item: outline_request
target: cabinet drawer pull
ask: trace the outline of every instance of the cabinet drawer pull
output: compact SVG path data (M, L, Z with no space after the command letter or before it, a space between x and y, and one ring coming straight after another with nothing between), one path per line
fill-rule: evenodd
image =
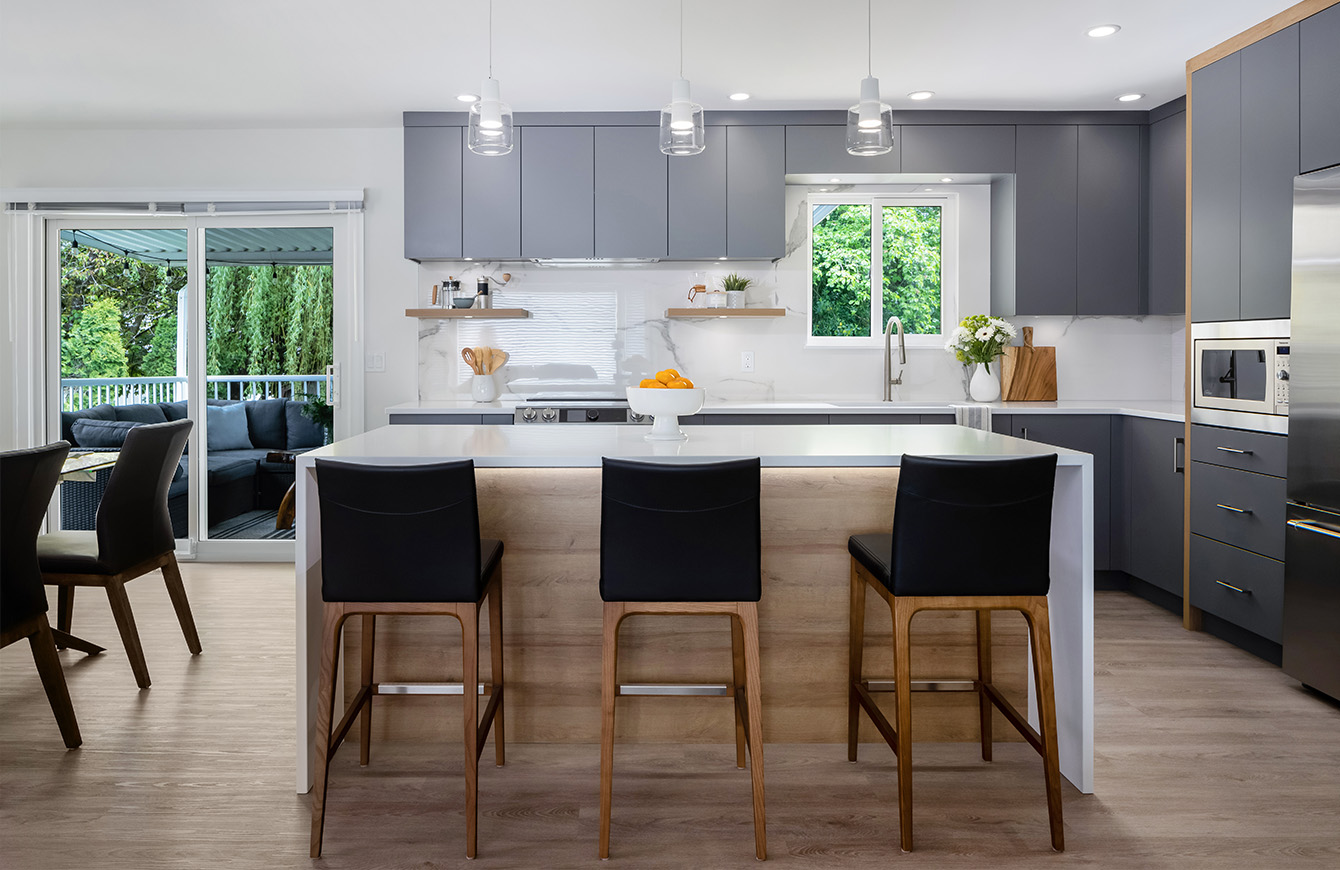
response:
M1324 535L1330 537L1340 539L1340 532L1328 527L1323 524L1312 521L1295 519L1286 521L1286 525L1302 531L1308 531Z
M1243 455L1252 455L1253 451L1221 446L1217 446L1215 449L1226 452Z
M1185 464L1183 456L1183 449L1185 440L1183 436L1178 436L1174 438L1173 451L1173 469L1174 473L1185 473Z
M1252 594L1250 590L1241 588L1221 580L1216 580L1215 583L1220 586L1235 592L1248 595Z
M1244 509L1220 503L1216 503L1216 507L1235 513L1249 515L1253 513L1253 511L1249 509Z

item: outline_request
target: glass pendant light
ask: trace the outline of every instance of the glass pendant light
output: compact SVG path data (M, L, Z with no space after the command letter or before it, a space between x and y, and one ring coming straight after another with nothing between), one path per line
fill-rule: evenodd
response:
M867 0L868 74L861 82L859 103L849 108L847 124L847 152L855 156L876 156L889 153L893 147L892 114L891 107L880 100L878 79L871 75L872 34L870 0Z
M467 146L471 152L486 156L506 155L512 151L514 139L511 107L501 101L499 82L492 77L492 1L489 8L489 74L482 84L479 100L470 106Z
M671 101L662 110L660 120L660 151L672 156L683 156L701 153L705 147L705 138L702 107L691 100L689 82L683 78L683 0L680 1L680 77L673 82Z

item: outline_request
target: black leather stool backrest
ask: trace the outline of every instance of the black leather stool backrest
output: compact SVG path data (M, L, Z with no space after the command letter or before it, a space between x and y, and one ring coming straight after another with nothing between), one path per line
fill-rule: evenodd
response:
M175 421L137 426L128 431L98 508L95 525L97 533L99 561L114 570L122 570L175 549L175 541L168 506L168 492L194 422L184 419Z
M482 593L478 510L473 462L469 460L419 465L370 465L318 459L316 463L322 544L323 601L404 602L476 602Z
M985 460L953 460L903 455L896 496L891 569L893 594L900 596L1046 595L1050 586L1049 565L1051 517L1057 455Z
M607 458L603 460L602 490L600 591L603 600L677 602L714 601L759 601L761 594L760 462L758 458L699 464L639 462Z
M36 551L37 537L63 464L71 445L63 440L46 446L0 453L0 632L19 625L49 610Z

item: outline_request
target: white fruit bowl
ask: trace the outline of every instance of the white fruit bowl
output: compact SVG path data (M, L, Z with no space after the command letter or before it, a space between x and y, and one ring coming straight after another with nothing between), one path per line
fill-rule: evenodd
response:
M644 437L650 441L681 441L687 439L687 435L679 428L678 417L697 413L702 408L705 392L700 388L678 389L664 389L627 387L627 395L631 411L636 414L653 416L654 420L652 431Z

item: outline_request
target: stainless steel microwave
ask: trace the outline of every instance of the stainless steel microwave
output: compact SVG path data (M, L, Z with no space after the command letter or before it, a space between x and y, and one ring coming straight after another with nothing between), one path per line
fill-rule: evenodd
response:
M1290 324L1288 320L1192 324L1192 422L1286 433L1289 401Z

